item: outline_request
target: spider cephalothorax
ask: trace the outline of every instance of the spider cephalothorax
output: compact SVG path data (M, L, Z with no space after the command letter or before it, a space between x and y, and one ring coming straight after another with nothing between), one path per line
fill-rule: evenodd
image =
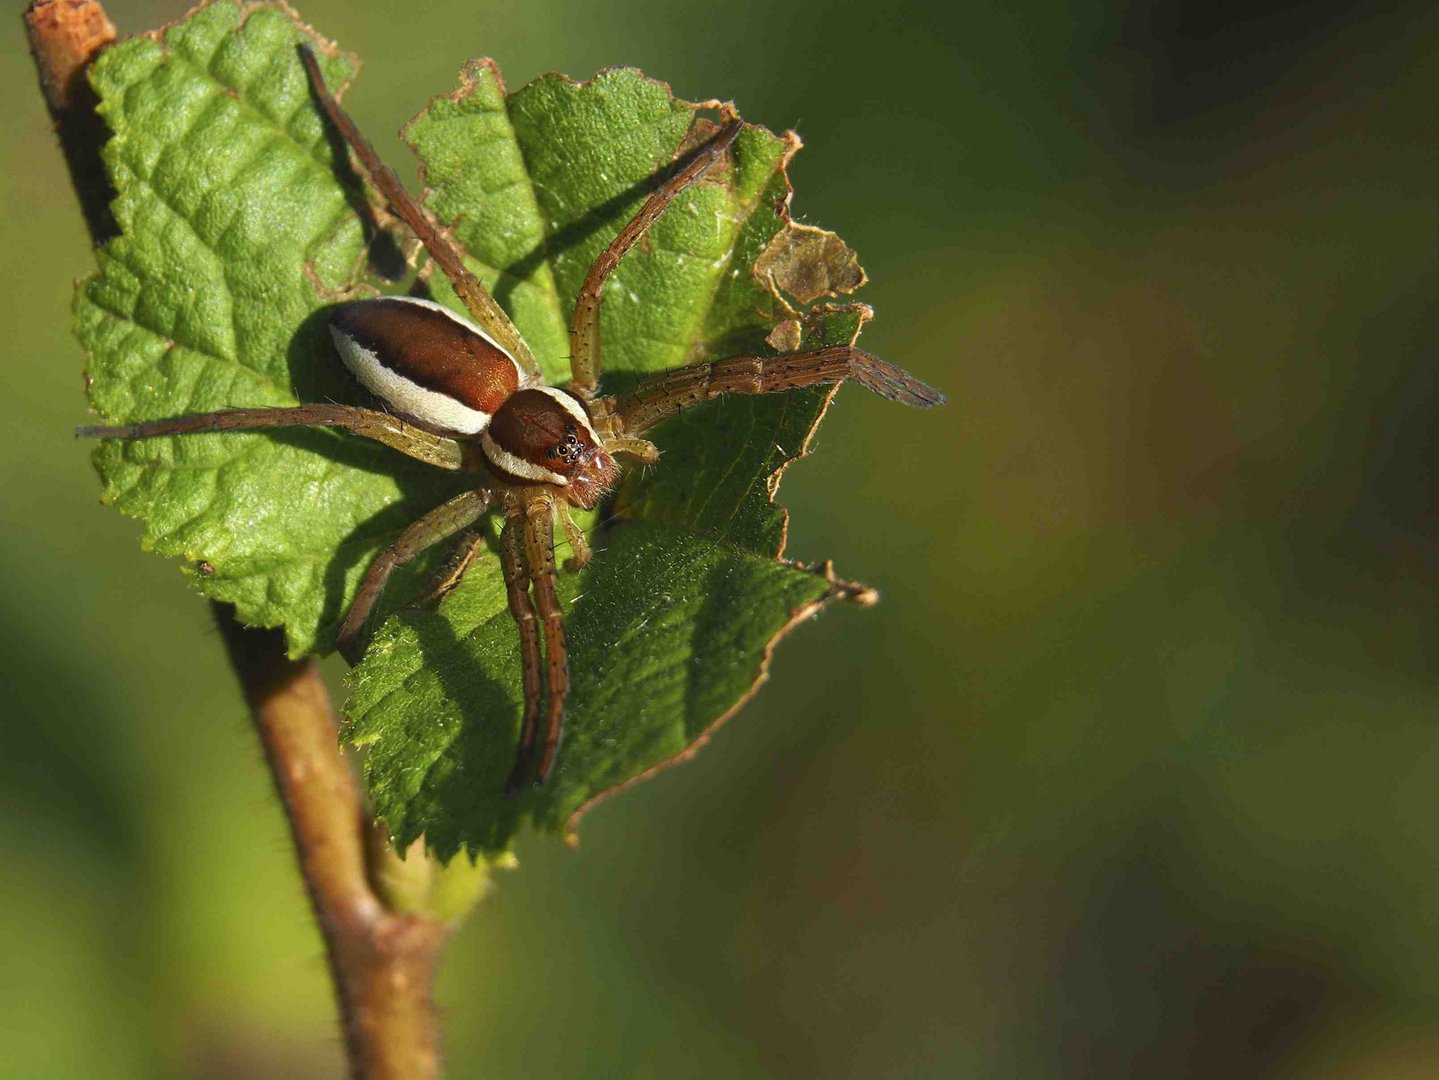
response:
M641 382L621 396L599 396L601 295L605 280L676 196L724 158L743 125L726 107L719 130L683 159L591 266L575 301L572 323L571 381L565 388L547 386L533 356L508 316L466 267L454 242L406 191L328 92L312 52L299 50L317 101L355 153L371 180L449 278L473 322L432 301L405 296L345 303L332 310L329 329L339 356L360 383L384 405L383 410L332 404L308 404L290 408L241 408L114 427L81 428L81 435L124 438L308 425L342 427L437 467L468 474L470 487L409 526L369 567L336 635L341 652L356 657L368 619L392 571L434 544L466 530L491 508L504 513L499 560L521 647L524 707L518 750L506 790L548 778L559 751L569 680L564 614L556 592L555 527L563 528L574 553L568 567L582 566L591 555L583 533L570 518L569 507L594 508L619 477L618 456L653 464L659 453L644 435L680 410L726 394L758 395L849 380L906 405L928 407L943 401L942 395L897 367L848 345L767 356L739 356L677 368Z
M542 482L563 486L565 499L574 506L591 510L619 477L619 468L611 453L605 448L580 400L558 388L535 387L520 390L504 403L481 440L481 447L492 472L513 483Z

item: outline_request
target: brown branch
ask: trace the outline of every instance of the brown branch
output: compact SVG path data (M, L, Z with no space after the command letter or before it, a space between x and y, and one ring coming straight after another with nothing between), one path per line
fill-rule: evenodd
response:
M355 776L339 750L334 716L327 692L312 660L288 661L281 631L242 628L227 605L215 605L220 630L254 717L293 835L303 877L323 935L340 1006L353 1075L368 1078L424 1078L438 1075L438 1034L430 991L446 925L423 917L390 912L373 889L367 865L366 842L369 826Z
M338 999L352 1075L370 1080L435 1077L439 1070L438 1033L430 990L448 925L433 918L390 911L374 885L367 857L370 828L356 778L338 743L336 716L313 661L289 661L281 632L243 628L228 605L213 607L229 656L252 712L291 830L301 871L321 930ZM115 28L96 0L32 0L25 13L28 36L44 94L91 234L97 244L117 233L109 207L113 194L99 153L107 133L95 111L96 97L85 76L86 68L115 37Z
M116 31L100 3L83 0L32 0L25 12L27 34L43 92L91 236L97 243L114 235L117 230L109 205L113 194L100 155L106 136L105 126L95 111L96 96L84 73L99 51L115 40Z

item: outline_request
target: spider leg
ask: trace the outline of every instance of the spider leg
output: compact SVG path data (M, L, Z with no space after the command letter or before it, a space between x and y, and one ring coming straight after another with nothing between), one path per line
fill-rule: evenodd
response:
M540 618L545 641L548 694L545 735L535 772L535 784L543 784L551 772L560 747L569 685L568 655L563 611L556 590L556 572L554 552L554 510L552 497L548 491L540 488L524 505L524 541L535 605Z
M390 414L353 406L326 404L308 404L294 407L244 408L196 414L118 426L91 425L76 428L76 437L139 439L180 434L305 426L339 427L365 438L382 443L413 458L449 470L465 468L465 455L462 443L406 422Z
M376 557L365 574L337 635L337 648L352 664L358 660L357 646L360 634L394 569L409 561L429 547L466 528L488 509L490 497L487 491L482 489L462 492L412 524L403 532L393 545Z
M564 562L564 570L568 573L575 573L589 563L592 554L591 549L583 532L573 519L567 504L558 501L555 505L561 525L571 548L571 557Z
M516 623L520 639L524 698L522 726L513 766L504 788L506 795L514 795L523 784L527 773L531 748L534 742L542 695L541 655L538 619L530 596L521 511L518 505L508 505L501 537L501 565L510 611Z
M563 609L557 595L554 532L557 505L551 493L543 488L530 488L507 498L506 519L501 538L501 559L509 606L520 636L524 698L523 718L514 764L505 786L506 795L514 795L532 775L536 786L544 783L552 771L560 746L569 687L568 653ZM562 503L558 505L558 515L576 555L566 569L578 569L591 557L588 543ZM545 738L538 745L538 760L532 764L538 741L538 722L545 686L547 690ZM540 646L541 632L544 640L543 661Z
M460 251L427 211L407 193L396 175L382 160L326 87L313 50L307 45L301 45L299 51L317 102L356 154L370 179L419 239L431 257L449 279L476 323L503 349L517 360L531 381L540 381L539 369L531 351L506 313L464 264Z
M606 440L606 449L613 454L622 454L643 465L653 465L659 461L660 452L654 444L642 438L626 436L621 436Z
M647 380L609 405L626 436L637 436L681 410L726 394L762 395L804 387L852 380L883 396L910 406L927 408L945 401L944 395L903 370L852 346L835 346L817 350L784 354L772 357L741 356L669 370Z
M728 112L728 121L715 137L693 154L688 162L655 191L590 267L577 297L572 319L571 390L587 400L594 395L601 369L600 312L602 285L626 254L679 194L706 173L733 143L743 126L742 121Z
M430 589L423 599L424 602L431 603L441 600L459 584L484 547L485 537L483 530L473 529L463 535L450 557L437 575Z

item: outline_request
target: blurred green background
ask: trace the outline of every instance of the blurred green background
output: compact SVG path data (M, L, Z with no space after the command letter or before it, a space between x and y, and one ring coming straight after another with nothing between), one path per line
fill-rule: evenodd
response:
M832 611L779 648L771 685L698 756L588 817L579 853L538 835L450 948L439 989L454 1076L979 1076L1414 1077L1439 1075L1439 712L1435 445L1439 438L1439 10L1430 5L1110 3L959 6L741 0L718 8L645 2L362 4L313 0L302 14L367 62L346 102L389 160L403 160L394 131L474 55L494 55L515 87L541 72L633 63L690 98L733 97L748 119L802 132L795 210L858 248L879 315L864 343L945 389L949 407L921 416L847 389L781 495L794 512L790 551L882 587L878 609ZM10 412L0 462L0 651L8 744L0 759L0 1074L22 1077L313 1077L342 1072L324 963L257 748L207 614L173 567L138 551L138 526L96 506L98 486L69 428L85 419L78 348L68 336L70 282L93 265L23 44L17 2L0 64L0 184L9 240L0 253ZM177 17L183 3L114 0L109 9L123 32Z

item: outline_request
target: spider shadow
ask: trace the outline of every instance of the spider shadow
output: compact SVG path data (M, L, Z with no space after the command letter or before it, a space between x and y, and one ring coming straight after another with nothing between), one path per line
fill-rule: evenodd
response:
M632 184L602 203L589 209L577 219L548 235L526 254L502 269L493 291L495 300L507 308L515 289L531 277L542 264L576 247L602 230L619 222L613 232L617 232L635 215L622 213L635 201L652 193L677 169L672 166Z
M402 249L392 232L380 226L374 205L368 200L366 183L352 164L350 147L338 129L327 121L322 125L325 140L330 150L332 171L344 190L348 203L360 222L367 253L364 265L384 280L394 282L406 276L411 269ZM323 117L324 108L311 86L308 92L312 103Z

